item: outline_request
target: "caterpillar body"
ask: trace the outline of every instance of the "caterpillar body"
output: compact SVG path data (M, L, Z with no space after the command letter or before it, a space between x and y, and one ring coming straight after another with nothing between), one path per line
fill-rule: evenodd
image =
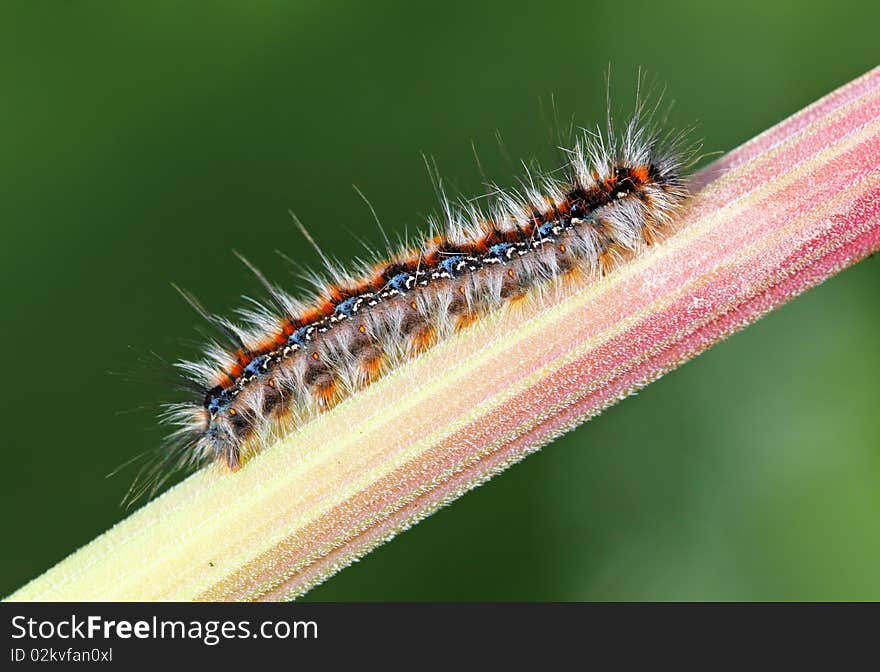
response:
M387 257L346 272L328 263L324 278L314 277L316 292L310 297L296 298L274 285L244 259L264 287L271 301L239 311L237 323L209 314L188 292L181 292L194 307L226 336L232 347L211 342L202 361L179 361L175 366L185 377L194 399L164 405L162 422L173 427L158 464L153 465L131 494L137 496L158 488L175 469L196 467L215 459L234 471L252 454L452 333L517 299L539 298L545 287L575 274L598 278L644 247L669 225L688 194L683 173L693 155L681 134L665 133L642 121L638 111L619 134L608 124L607 131L584 131L569 150L559 172L528 176L519 190L497 191L487 207L480 209L471 202L455 204L444 198L442 218L431 220L431 233L419 244L388 251Z

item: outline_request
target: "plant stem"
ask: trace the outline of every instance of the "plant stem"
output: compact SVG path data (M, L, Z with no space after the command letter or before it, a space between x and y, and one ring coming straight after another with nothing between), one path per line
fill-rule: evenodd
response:
M483 320L443 342L263 452L234 475L217 468L204 469L144 507L12 595L12 600L269 600L294 598L429 514L649 382L880 247L880 69L875 69L730 153L694 178L698 190L672 235L597 283L572 283L535 301L524 301Z

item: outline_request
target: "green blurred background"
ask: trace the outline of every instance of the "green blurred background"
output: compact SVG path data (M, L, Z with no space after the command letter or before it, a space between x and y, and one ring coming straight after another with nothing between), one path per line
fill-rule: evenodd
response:
M346 259L362 250L352 233L378 244L381 235L351 184L363 189L392 233L416 228L437 205L420 154L432 155L454 190L469 195L482 190L470 145L474 143L490 176L508 185L516 174L494 141L498 129L513 159L547 154L549 98L586 125L604 114L603 72L610 61L616 98L630 99L639 65L668 85L678 126L697 122L707 150L728 150L877 64L880 6L877 2L683 3L507 2L490 3L178 2L4 2L0 8L0 211L3 302L4 408L0 594L7 594L125 516L118 504L135 471L104 478L116 465L155 445L161 435L150 411L126 412L168 397L164 382L127 382L106 372L138 368L136 351L154 350L168 357L192 354L198 319L169 286L172 281L191 289L212 309L227 312L258 287L230 252L234 247L288 287L296 283L273 249L313 264L316 254L293 232L286 210L293 207L322 245ZM880 260L875 256L684 366L381 548L308 595L319 600L384 599L880 599Z

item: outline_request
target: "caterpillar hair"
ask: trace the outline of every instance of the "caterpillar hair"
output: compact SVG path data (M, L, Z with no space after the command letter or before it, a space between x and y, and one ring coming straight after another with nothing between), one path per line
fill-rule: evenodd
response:
M239 310L235 321L211 314L188 291L178 291L224 338L209 342L200 361L179 361L175 366L197 393L185 401L165 404L160 420L172 428L158 460L144 469L129 493L130 500L156 491L172 473L216 461L233 471L239 468L248 457L444 338L517 300L540 301L553 286L577 278L592 283L667 232L688 194L683 172L694 160L695 148L687 144L686 134L664 131L652 121L657 111L638 101L634 115L619 131L609 118L605 130L582 131L565 152L565 164L556 172L528 174L517 190L495 190L482 207L471 201L453 201L442 195L441 216L429 219L429 233L415 245L399 244L373 259L342 270L318 249L324 264L323 273L311 275L312 293L295 296L282 290L239 255L264 288L269 300Z

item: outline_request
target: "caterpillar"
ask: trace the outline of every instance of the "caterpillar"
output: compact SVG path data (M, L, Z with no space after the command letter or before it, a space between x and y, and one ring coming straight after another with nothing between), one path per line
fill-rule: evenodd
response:
M683 172L693 161L693 147L687 146L685 133L663 132L638 103L630 121L617 133L609 116L606 130L582 130L557 171L528 175L515 190L494 189L488 205L479 208L473 201L454 202L444 195L441 182L442 216L429 219L429 232L418 244L390 246L384 254L347 270L336 267L316 246L325 266L324 273L311 275L312 295L293 296L269 281L256 267L239 255L264 288L269 299L238 311L238 322L210 314L189 291L178 291L226 340L209 342L202 360L175 363L192 397L163 405L160 421L171 428L160 460L141 475L129 495L154 494L171 473L216 461L234 471L256 452L458 330L468 327L483 315L519 300L538 300L546 287L576 275L595 281L653 242L671 223L689 194ZM307 230L299 225L306 238L314 244Z

